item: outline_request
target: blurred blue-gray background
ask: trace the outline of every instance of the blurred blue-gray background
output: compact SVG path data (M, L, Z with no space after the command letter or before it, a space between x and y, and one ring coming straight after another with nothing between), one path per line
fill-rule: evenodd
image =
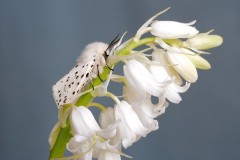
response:
M239 96L240 68L240 0L148 0L144 1L134 0L113 1L109 0L94 1L68 0L0 0L0 86L1 90L0 97L0 159L9 160L17 159L22 160L43 160L48 158L49 150L48 137L52 127L57 121L57 109L52 97L51 86L71 69L84 46L88 43L96 40L109 42L119 33L128 32L126 38L130 38L147 19L156 13L170 6L171 10L158 18L165 20L174 20L182 22L188 22L198 19L196 26L200 31L205 32L214 28L216 33L224 36L224 42L221 47L211 50L212 54L205 56L212 64L212 69L208 71L199 71L199 79L197 83L192 85L189 91L182 95L183 101L178 105L171 104L164 115L159 118L160 129L152 133L135 144L126 151L137 160L155 159L162 160L240 160L240 100Z

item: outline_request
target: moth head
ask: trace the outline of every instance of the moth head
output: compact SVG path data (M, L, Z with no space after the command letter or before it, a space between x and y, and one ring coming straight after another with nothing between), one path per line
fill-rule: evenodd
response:
M119 41L121 39L118 38L119 34L110 42L110 43L106 49L103 54L105 60L107 60L107 59L109 56L109 49L113 48Z

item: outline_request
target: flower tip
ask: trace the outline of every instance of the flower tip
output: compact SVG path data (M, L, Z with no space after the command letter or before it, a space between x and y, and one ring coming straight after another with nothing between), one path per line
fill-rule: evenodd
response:
M216 41L218 42L218 46L220 46L223 42L223 37L219 36L220 35L215 35L216 37Z
M195 67L199 69L206 70L211 69L211 66L209 62L205 59L198 55L187 55L187 56L191 61Z
M194 25L197 21L198 20L194 20L188 23L186 24L189 25Z
M204 50L214 48L220 46L223 42L223 38L221 36L217 35L200 34L198 35L197 35L189 39L188 42L190 45L190 46L200 50Z

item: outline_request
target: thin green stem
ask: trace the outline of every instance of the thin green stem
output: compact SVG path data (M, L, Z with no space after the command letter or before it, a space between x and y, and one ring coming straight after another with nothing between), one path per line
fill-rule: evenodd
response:
M56 141L54 145L54 146L50 152L49 159L55 158L64 157L64 154L66 149L66 145L72 136L70 133L71 128L70 125L69 120L67 120L67 123L65 128L61 128L61 130L60 130Z
M105 112L106 110L107 112L107 108L102 105L103 104L92 102L90 102L87 107L89 108L89 107L93 106L99 108L100 110Z
M59 132L58 136L54 145L50 153L49 159L58 158L64 157L64 153L66 149L66 145L72 136L70 133L71 129L70 124L68 119L67 124L68 125L64 128L61 128ZM140 46L150 43L155 43L156 39L156 37L149 37L140 40L136 42L132 40L122 49L115 54L118 55L126 55L130 54L131 50L132 50ZM92 96L90 92L81 96L78 100L75 105L78 106L86 106L91 102L94 97ZM99 76L103 79L101 80L106 80L108 75L110 72L109 68L107 67L105 67L102 74ZM93 85L96 86L100 85L103 82L98 78L97 78L93 80ZM92 87L90 85L88 89Z

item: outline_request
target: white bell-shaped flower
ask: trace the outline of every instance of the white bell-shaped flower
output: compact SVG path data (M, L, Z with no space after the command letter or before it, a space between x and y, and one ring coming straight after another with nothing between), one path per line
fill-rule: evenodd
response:
M94 154L94 150L99 143L103 143L104 142L100 141L104 139L106 141L110 138L115 136L119 121L115 122L103 129L99 126L93 115L89 109L83 106L79 106L81 107L73 107L70 116L70 124L72 129L73 139L72 137L67 145L67 149L79 158L77 159L85 159L83 160L91 159Z
M96 134L96 133L101 136L105 138L109 138L116 134L116 128L119 122L115 122L115 123L111 125L111 127L105 129L101 129L98 124L93 115L91 111L85 107L81 106L79 107L73 107L72 112L70 116L70 122L72 129L72 134L75 135L79 135L83 136L90 137Z
M135 60L131 60L127 62L123 69L124 69L124 74L128 84L136 91L136 94L141 94L146 92L154 96L158 97L163 95L163 91L162 87L167 84L163 83L160 83L156 81L144 64L141 63Z
M169 45L162 40L158 38L157 42L164 50L156 48L154 48L156 52L161 52L167 64L168 65L172 66L172 68L176 71L187 81L191 83L193 83L197 81L198 77L197 69L195 68L204 69L210 69L211 67L207 60L206 60L199 55L197 54L202 54L207 52L200 51L194 48L188 49L182 46L172 46Z
M194 36L200 32L196 29L197 28L190 26L194 24L195 24L196 21L193 21L189 23L182 23L174 21L156 21L151 24L151 34L155 36L159 37L163 39L170 39L185 38L189 38Z
M158 121L153 118L155 118L159 116L164 113L165 113L165 110L168 105L169 104L165 101L165 97L161 97L160 96L159 101L157 104L153 104L151 101L151 95L148 94L144 100L144 102L139 105L132 105L134 110L137 114L143 125L145 127L148 129L148 133L149 133L158 129L159 128L158 123Z
M106 111L102 111L99 116L99 123L101 127L101 128L105 129L106 128L111 128L114 123L116 123L115 117L114 114L114 109L112 107L108 107ZM118 132L115 135L109 139L109 144L116 147L114 148L117 149L119 153L120 151L121 153L121 138ZM119 123L122 121L118 120L117 123Z
M121 152L115 147L117 146L114 146L110 145L110 140L107 140L109 141L101 142L97 143L94 149L93 157L98 159L99 160L120 160L121 158Z
M124 148L126 148L130 146L135 142L141 137L145 137L147 135L148 131L148 129L144 127L137 114L129 104L125 101L121 101L120 103L115 105L114 111L115 119L121 121L118 127L118 131L120 134L122 140L122 144Z
M70 139L70 140L67 144L67 150L73 153L74 160L87 160L92 159L93 154L94 140L91 138L88 139L87 137L78 136L74 136L74 137Z
M179 94L180 93L186 92L189 87L190 87L190 83L185 83L187 84L183 86L179 86L174 83L174 77L170 77L168 74L166 68L162 66L151 65L150 67L149 67L152 74L156 79L157 81L162 82L168 81L172 80L172 82L164 87L164 90L165 96L170 102L174 103L178 103L182 100Z
M98 157L98 160L121 160L121 158L120 154L117 154L113 152L107 152L104 151L100 152L100 153Z

